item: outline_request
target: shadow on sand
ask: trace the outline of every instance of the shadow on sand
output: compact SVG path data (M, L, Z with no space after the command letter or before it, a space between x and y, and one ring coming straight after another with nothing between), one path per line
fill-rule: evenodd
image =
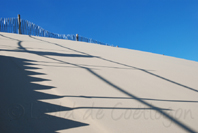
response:
M112 97L98 96L81 96L67 95L63 96L66 97L70 97L79 98L94 99L124 99L128 100L129 99L134 99L130 97ZM170 102L185 102L198 103L198 101L194 101L184 100L173 100L159 99L145 98L139 98L143 100L153 101L157 101Z
M31 75L44 75L44 73L40 73L31 71L31 70L38 69L34 63L35 61L17 58L5 56L0 56L0 85L1 93L0 100L0 132L9 133L9 132L22 133L22 132L27 133L54 133L58 130L74 128L84 126L88 126L88 124L76 121L70 120L66 118L62 118L45 114L50 112L65 111L69 111L73 108L64 107L60 105L55 105L39 101L39 99L55 99L62 98L61 96L53 95L34 91L39 90L55 88L53 86L49 86L32 83L33 82L38 81L36 82L49 81L47 79L31 77ZM31 65L36 67L28 67L24 65Z
M71 63L67 62L51 57L45 56L45 54L42 54L38 52L32 51L30 51L24 48L21 44L22 41L16 39L12 39L18 41L17 43L19 47L18 51L19 50L21 52L25 52L35 54L52 60L61 63L63 63L71 65L75 67L78 67L86 70L93 75L104 82L105 83L117 90L129 97L137 101L151 109L155 110L166 118L171 121L176 125L185 131L189 132L194 133L195 131L184 123L174 118L164 111L163 111L164 109L159 108L145 101L147 100L143 99L142 99L127 91L111 82L92 70L92 69L86 67ZM147 70L142 69L124 64L99 57L94 56L96 58L97 58L113 63L121 65L127 67L139 70L156 77L167 81L172 83L183 87L190 90L198 92L198 91L194 89L176 82L163 77L147 71ZM56 45L71 50L80 54L89 56L93 57L93 56L79 51L57 44L49 42L48 43ZM51 126L52 124L48 123L50 124L46 124L45 126ZM32 37L30 38L36 39L42 41L41 39L37 39L37 38ZM87 125L84 123L79 123L83 125L81 126ZM65 108L66 110L70 110L69 108ZM68 127L63 128L66 129L70 127ZM20 81L16 82L18 83L19 82L20 84ZM9 38L11 37L7 37L5 38ZM11 75L13 74L8 74ZM18 91L21 92L23 91ZM59 127L62 128L64 127ZM1 36L3 36L2 34ZM44 42L46 42L45 40ZM77 125L76 127L78 127ZM50 131L52 131L51 129Z

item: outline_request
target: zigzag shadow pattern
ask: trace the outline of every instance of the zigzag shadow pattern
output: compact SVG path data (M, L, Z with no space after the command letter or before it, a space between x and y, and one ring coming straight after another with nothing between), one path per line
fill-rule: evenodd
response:
M30 77L30 75L44 75L44 73L40 73L28 70L25 69L38 69L34 63L35 61L18 58L5 56L0 56L0 91L1 89L0 96L0 131L7 133L15 132L26 133L54 133L58 130L60 130L80 127L83 126L87 126L88 124L80 122L54 116L49 115L45 114L50 112L65 111L69 111L73 109L64 106L51 104L39 101L39 99L54 99L63 98L60 96L54 95L37 92L34 90L49 89L54 88L54 86L49 86L32 83L30 82L37 81L45 81L48 79ZM30 67L24 66L28 64L35 67Z
M62 63L70 64L84 69L86 70L93 75L105 83L122 93L126 95L132 99L134 99L139 102L155 110L159 113L166 117L167 119L171 121L179 127L184 130L184 131L193 133L196 132L196 131L184 123L176 119L165 112L161 109L145 101L147 99L142 99L137 96L116 85L103 77L97 73L90 69L89 68L74 64L66 62L60 61L62 60L58 60L51 58L49 58L58 61ZM148 71L149 70L147 70L133 66L132 66L125 64L121 63L111 60L100 57L95 56L95 58L96 58L109 62L130 68L136 69L158 78L169 82L182 87L186 89L188 89L195 92L198 92L198 90L187 86L180 83L174 81L161 76ZM31 38L45 42L56 45L57 46L73 51L78 53L81 54L92 56L88 54L71 48L60 45L60 44L48 42L40 39L35 38L30 36ZM18 44L20 47L20 42Z
M102 81L106 84L112 87L116 90L117 90L123 94L124 94L132 99L133 99L146 106L150 108L147 109L153 109L162 115L166 118L171 121L180 128L187 132L191 132L192 133L196 132L196 131L184 123L168 114L164 111L162 110L168 110L166 109L159 108L147 102L146 103L146 99L143 99L135 95L116 85L109 80L103 77L89 68L76 64L68 62L58 59L51 57L46 56L45 54L37 53L38 52L28 50L21 44L22 42L23 41L12 38L4 36L0 34L1 36L17 41L18 47L17 51L15 50L11 50L14 52L24 52L33 54L50 59L57 62L71 65L75 67L77 67L81 68L85 70L96 77ZM113 63L121 65L127 67L139 70L145 72L161 79L165 80L183 87L190 90L196 91L198 91L194 89L178 83L174 81L167 79L158 75L156 75L153 73L149 73L147 70L131 66L114 61L110 60L101 57L93 56L96 58L107 61ZM58 44L49 42L51 44L53 44L73 51L83 55L89 55L85 57L94 57L91 55L87 54L83 52L78 51L74 49L68 48L64 46L62 46ZM72 108L74 109L91 108L89 107L79 107L77 108ZM104 109L108 109L110 108L106 108ZM52 126L49 124L48 124L48 125ZM43 41L46 42L48 41ZM67 109L70 110L72 109ZM133 109L135 109L134 107Z

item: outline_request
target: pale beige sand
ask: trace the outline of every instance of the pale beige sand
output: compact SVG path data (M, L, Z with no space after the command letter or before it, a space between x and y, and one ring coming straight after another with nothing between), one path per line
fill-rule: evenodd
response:
M157 54L94 44L65 40L13 34L0 32L0 87L1 91L0 96L0 132L28 133L33 132L51 133L58 132L99 132L116 132L121 133L134 132L151 133L155 132L165 133L170 132L174 133L191 132L198 132L198 62L191 61Z

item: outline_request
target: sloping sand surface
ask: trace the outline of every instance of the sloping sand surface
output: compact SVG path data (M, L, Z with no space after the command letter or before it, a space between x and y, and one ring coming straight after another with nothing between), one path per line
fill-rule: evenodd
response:
M155 132L166 133L198 132L198 62L181 59L162 55L139 51L82 42L31 36L6 33L0 32L0 128L0 132L5 133L50 133L79 132L102 133L100 132L125 133L138 132L151 133Z

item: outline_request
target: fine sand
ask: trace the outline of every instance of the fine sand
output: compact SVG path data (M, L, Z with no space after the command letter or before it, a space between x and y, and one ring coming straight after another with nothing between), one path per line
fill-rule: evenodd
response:
M101 133L105 132L120 133L171 133L198 132L198 62L181 59L162 55L139 51L96 44L66 40L48 38L14 34L0 32L0 131L2 133L39 133L80 132Z

